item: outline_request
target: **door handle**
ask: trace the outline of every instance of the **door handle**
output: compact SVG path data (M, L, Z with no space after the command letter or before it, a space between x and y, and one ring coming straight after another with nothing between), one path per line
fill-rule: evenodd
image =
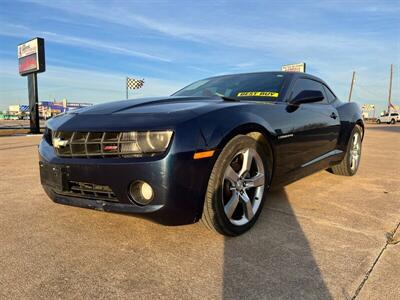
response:
M337 117L337 116L333 111L330 116L331 118L336 119Z

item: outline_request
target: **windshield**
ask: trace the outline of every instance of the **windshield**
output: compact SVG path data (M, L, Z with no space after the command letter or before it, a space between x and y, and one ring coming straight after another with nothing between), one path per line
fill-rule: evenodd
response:
M273 101L277 100L280 95L280 92L286 76L287 75L274 73L255 73L251 74L247 74L229 75L210 78L198 81L191 84L172 95L175 96L220 96L248 100L262 100Z

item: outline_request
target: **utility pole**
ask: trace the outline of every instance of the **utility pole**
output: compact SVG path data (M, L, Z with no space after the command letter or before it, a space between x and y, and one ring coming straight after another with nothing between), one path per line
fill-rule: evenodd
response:
M351 85L349 95L348 101L350 102L351 100L353 88L355 80L355 71L353 71Z
M390 117L390 109L392 105L391 102L392 89L393 73L393 64L391 64L390 71L390 81L389 86L388 103L388 114Z

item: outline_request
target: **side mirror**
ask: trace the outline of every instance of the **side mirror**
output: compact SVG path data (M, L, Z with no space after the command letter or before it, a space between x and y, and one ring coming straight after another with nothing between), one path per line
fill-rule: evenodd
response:
M294 104L297 105L305 103L312 103L322 101L324 98L324 96L321 91L315 90L305 90L301 92L298 95L290 101L290 104Z

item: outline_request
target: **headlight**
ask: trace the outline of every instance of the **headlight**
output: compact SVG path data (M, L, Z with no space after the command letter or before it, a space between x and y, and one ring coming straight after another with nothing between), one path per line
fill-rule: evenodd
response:
M46 126L44 131L43 138L44 139L51 145L52 145L52 130L50 129Z
M159 131L137 132L123 132L120 141L120 150L121 154L150 154L161 153L165 151L168 147L170 143L172 136L173 132L169 130L165 131Z

